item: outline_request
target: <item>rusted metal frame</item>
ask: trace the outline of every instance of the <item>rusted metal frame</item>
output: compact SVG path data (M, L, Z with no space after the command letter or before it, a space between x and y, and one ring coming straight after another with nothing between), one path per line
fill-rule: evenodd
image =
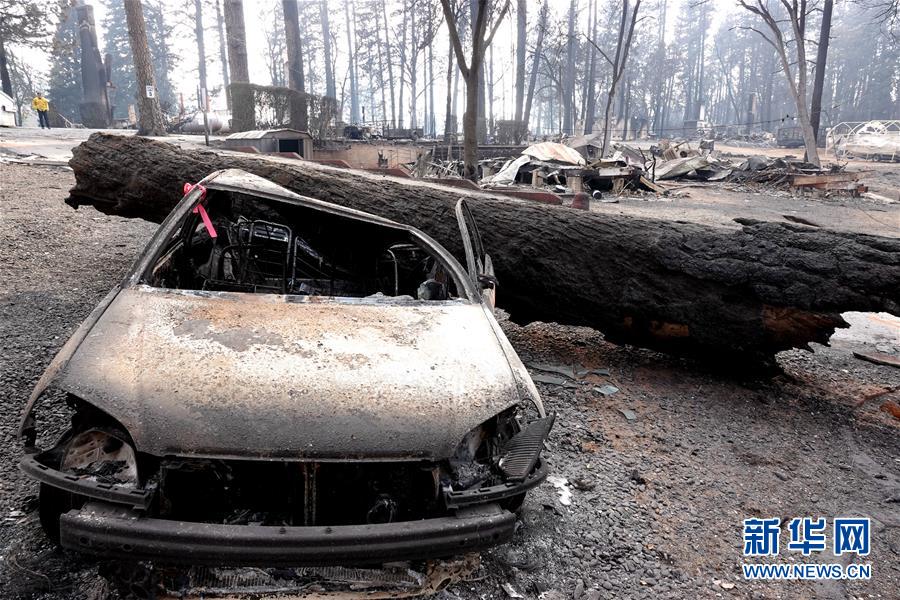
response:
M142 518L133 512L91 502L79 511L71 511L60 518L61 546L90 554L135 560L162 560L168 563L178 563L250 566L354 564L375 564L403 560L439 558L482 550L509 541L515 532L516 515L494 504L459 510L455 516L383 524L297 527L213 524Z

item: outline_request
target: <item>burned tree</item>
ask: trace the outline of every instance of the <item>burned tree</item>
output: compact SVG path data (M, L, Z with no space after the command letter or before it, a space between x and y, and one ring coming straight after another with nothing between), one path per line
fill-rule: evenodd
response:
M138 135L166 136L166 127L158 97L152 59L148 46L142 7L139 0L123 0L127 19L130 41L138 85L139 101L138 99L139 112Z
M823 12L818 45L812 98L810 114L811 126L815 137L818 143L821 114L822 99L826 68L833 7L833 0L825 0L823 7Z
M283 9L286 44L288 59L288 84L290 88L305 94L305 78L303 62L303 45L299 25L299 16L297 0L283 0L282 5ZM308 130L308 110L307 103L303 102L291 119L295 127L304 130Z
M601 50L593 39L590 43L606 58L612 68L611 84L608 92L604 114L601 156L605 156L611 136L610 122L611 110L617 91L617 87L625 69L640 6L642 0L636 0L633 8L630 13L630 23L629 19L629 0L623 0L622 13L617 41L616 51L613 60L609 60L608 56Z
M305 92L305 79L304 75L302 39L300 32L297 0L283 0L282 4L283 10L286 39L286 46L288 58L288 83L291 88L301 92Z
M82 122L86 127L95 128L101 128L108 127L111 121L111 115L107 84L108 79L107 68L100 56L92 7L88 5L80 5L75 8L76 11L81 51L82 101L78 107ZM147 49L145 33L143 49ZM141 17L141 30L143 33L143 18ZM152 77L152 64L150 64L151 73ZM128 7L126 2L126 12Z
M253 95L248 86L243 84L249 84L249 70L247 57L246 38L242 0L224 0L224 16L227 40L229 69L231 77L230 93L232 104L232 130L237 131L252 129L255 123L255 107L253 103Z
M489 30L488 25L495 7L491 0L478 0L472 24L471 44L472 48L470 60L466 60L457 19L450 0L441 0L444 15L460 71L466 83L467 97L466 110L463 121L464 147L464 159L466 176L473 179L477 176L477 127L479 96L483 99L483 91L478 84L483 70L484 55L509 8L509 0L505 0Z
M229 111L232 107L230 89L230 79L229 75L226 45L226 36L224 30L224 20L221 7L221 0L216 0L215 3L217 30L219 42L219 56L221 67L226 100L226 106Z
M544 35L547 27L548 11L548 4L545 2L542 6L539 16L537 27L537 38L535 50L532 59L527 94L526 92L523 120L526 125L530 122L531 112L540 61L540 57L542 56Z
M203 117L205 143L209 146L209 134L207 88L206 57L205 48L205 43L202 20L202 7L201 0L194 0L195 31L198 54L198 70L200 86L198 101Z
M320 1L320 17L322 32L324 53L326 80L326 96L332 98L336 98L336 93L334 71L334 65L332 60L331 41L331 31L329 23L329 15L328 6L326 0Z
M781 0L790 28L792 37L786 37L780 26L784 20L781 15L775 14L763 0L748 1L739 0L739 4L748 11L756 15L762 20L769 31L769 35L762 31L753 27L748 28L759 34L775 51L779 59L797 110L797 116L804 140L807 161L816 166L820 164L816 143L816 135L813 129L807 104L807 72L806 39L807 0ZM793 45L794 57L789 57L789 49Z
M900 241L876 236L824 230L793 224L745 221L736 229L581 211L474 193L469 201L494 262L500 284L498 301L519 323L537 320L595 327L611 341L689 354L732 365L770 359L776 351L826 341L835 328L846 326L840 313L851 310L900 312ZM183 149L157 141L96 133L75 150L71 164L77 178L69 203L92 205L104 212L161 221L178 201L184 182L196 182L218 168L242 168L302 194L376 214L419 227L459 256L459 233L452 208L461 195L459 189L320 166L305 162Z

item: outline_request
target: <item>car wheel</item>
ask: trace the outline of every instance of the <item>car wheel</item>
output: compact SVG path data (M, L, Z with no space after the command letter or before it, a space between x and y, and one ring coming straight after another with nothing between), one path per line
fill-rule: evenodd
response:
M60 538L60 519L61 515L81 505L82 499L75 495L41 482L39 492L39 518L41 526L48 538L55 544L59 544Z

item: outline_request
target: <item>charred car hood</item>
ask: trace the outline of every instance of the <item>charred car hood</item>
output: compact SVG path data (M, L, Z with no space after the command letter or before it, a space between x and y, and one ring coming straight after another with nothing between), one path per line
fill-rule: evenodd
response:
M392 460L447 458L469 430L520 400L516 380L483 306L457 301L427 303L394 299L341 299L234 293L189 292L138 286L122 290L87 334L59 375L57 386L77 395L121 422L132 436L138 450L155 455L189 455L219 457Z

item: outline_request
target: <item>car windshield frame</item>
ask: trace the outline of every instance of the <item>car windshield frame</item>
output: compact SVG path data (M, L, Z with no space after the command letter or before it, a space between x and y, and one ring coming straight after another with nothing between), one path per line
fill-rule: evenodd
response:
M458 294L456 299L445 301L399 299L393 296L374 298L361 298L349 296L316 296L323 301L352 302L371 300L384 304L425 305L452 302L483 303L482 297L476 290L466 270L452 254L434 239L414 227L369 213L296 194L262 178L242 171L225 170L212 173L197 184L185 195L162 222L125 279L125 285L129 287L140 285L162 290L169 289L186 292L203 292L203 290L158 287L149 282L154 268L170 247L175 233L181 230L190 218L191 211L202 201L202 188L250 195L274 202L281 202L324 212L341 217L365 222L405 232L418 244L443 265L454 280ZM256 295L282 296L286 294L265 292L251 292ZM260 182L272 187L272 191L261 188ZM242 176L245 181L229 181ZM303 296L296 294L287 294L287 296Z

